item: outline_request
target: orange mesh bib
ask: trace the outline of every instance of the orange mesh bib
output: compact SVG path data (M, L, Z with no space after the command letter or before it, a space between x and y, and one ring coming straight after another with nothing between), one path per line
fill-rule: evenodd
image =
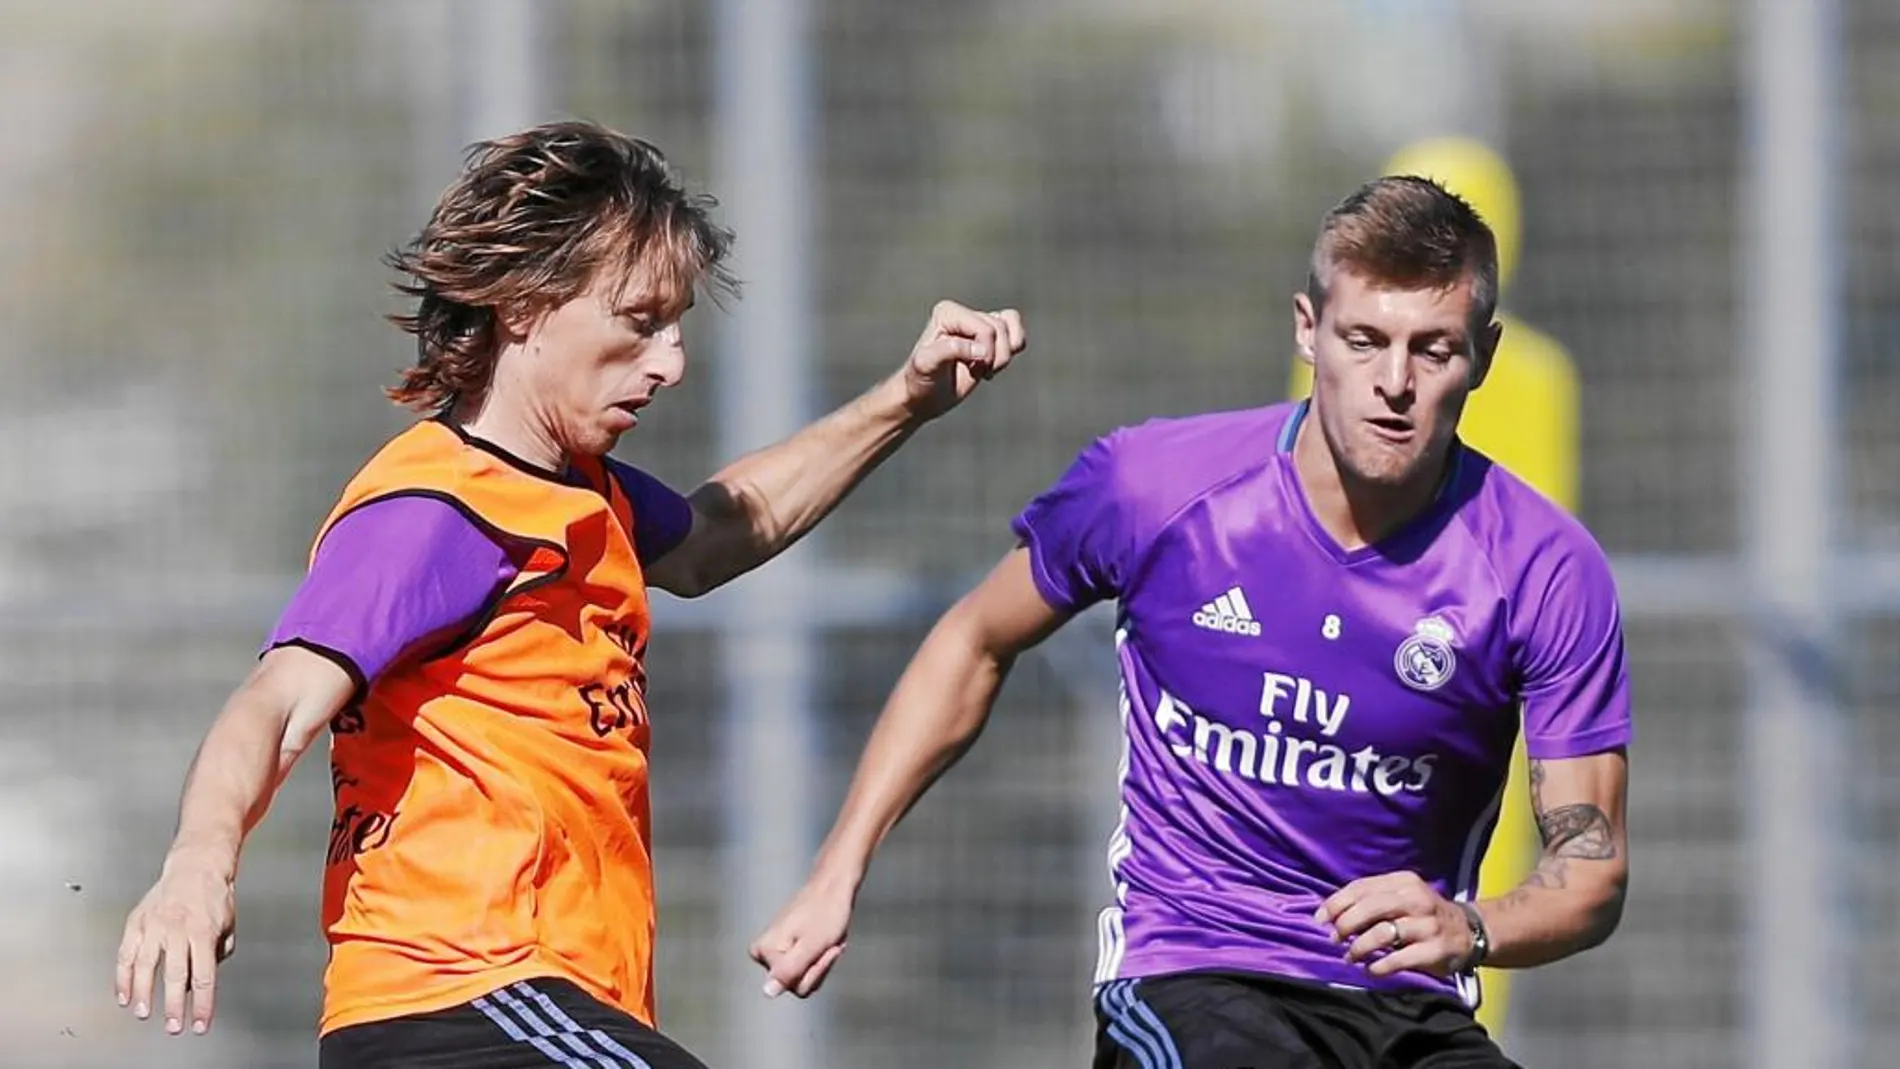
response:
M467 443L450 427L431 421L419 423L387 444L350 483L323 530L354 508L391 496L424 495L453 503L506 546L521 571L487 613L463 634L394 664L332 726L332 769L336 806L323 887L322 921L331 947L320 1031L457 1005L520 979L557 975L650 1024L654 1023L652 957L655 923L648 794L648 726L643 659L650 626L645 585L632 543L633 518L625 496L598 461L577 461L593 489L537 477Z

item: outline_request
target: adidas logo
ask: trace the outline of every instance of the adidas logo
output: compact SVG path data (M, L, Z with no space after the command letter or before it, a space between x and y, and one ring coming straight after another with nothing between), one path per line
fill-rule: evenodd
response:
M1192 615L1192 622L1198 627L1219 632L1257 637L1261 634L1261 626L1252 614L1244 594L1238 586L1234 586Z

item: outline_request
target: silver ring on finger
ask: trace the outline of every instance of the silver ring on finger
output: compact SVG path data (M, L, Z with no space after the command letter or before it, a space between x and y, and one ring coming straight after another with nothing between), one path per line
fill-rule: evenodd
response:
M1386 923L1392 928L1392 936L1388 944L1389 948L1396 949L1403 945L1404 941L1403 931L1397 919L1389 919Z

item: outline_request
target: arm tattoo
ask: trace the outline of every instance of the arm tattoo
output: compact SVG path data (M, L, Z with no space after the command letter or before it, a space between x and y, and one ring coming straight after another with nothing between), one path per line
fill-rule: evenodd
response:
M1543 762L1534 760L1528 764L1533 810L1543 845L1543 853L1533 870L1519 886L1497 900L1500 907L1510 910L1531 906L1540 890L1562 891L1568 889L1568 866L1571 859L1606 860L1615 858L1618 852L1610 820L1600 807L1587 803L1565 805L1546 811L1543 794L1546 772Z
M1567 859L1561 857L1545 856L1523 882L1523 886L1555 890L1561 890L1567 888Z
M1529 763L1533 806L1546 857L1554 859L1575 858L1594 860L1607 860L1617 857L1617 849L1609 819L1600 807L1587 803L1565 805L1549 811L1544 808L1542 793L1545 773L1541 760Z
M1556 858L1580 858L1594 860L1608 860L1618 856L1608 818L1602 809L1592 804L1575 804L1561 807L1538 817L1538 826L1548 853Z

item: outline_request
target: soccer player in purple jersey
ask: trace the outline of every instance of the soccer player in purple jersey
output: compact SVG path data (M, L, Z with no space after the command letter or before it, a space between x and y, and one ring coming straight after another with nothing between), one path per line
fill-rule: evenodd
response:
M1495 239L1470 206L1426 179L1388 177L1361 187L1325 217L1293 315L1297 346L1316 371L1312 397L1300 403L1147 422L1098 439L1013 524L1021 543L936 625L893 691L808 883L752 946L772 993L813 993L843 950L853 902L877 845L934 780L972 744L1013 661L1091 603L1115 600L1125 739L1119 824L1108 844L1113 900L1102 913L1095 989L1098 1069L1512 1066L1471 1015L1479 1000L1475 967L1533 968L1600 944L1618 924L1628 872L1624 815L1631 718L1619 608L1605 556L1582 525L1456 437L1461 409L1485 376L1499 339ZM1476 885L1520 723L1531 762L1531 798L1544 846L1534 873L1508 895L1478 901Z

